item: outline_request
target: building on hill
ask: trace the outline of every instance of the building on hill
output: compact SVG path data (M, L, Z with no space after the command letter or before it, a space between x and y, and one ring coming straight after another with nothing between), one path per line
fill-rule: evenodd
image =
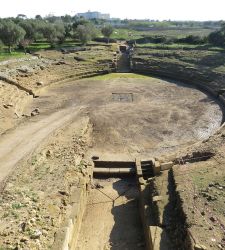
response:
M81 13L77 13L77 14L78 17L82 17L86 19L102 19L109 20L110 18L110 14L104 14L99 12L95 12L87 11L89 12Z

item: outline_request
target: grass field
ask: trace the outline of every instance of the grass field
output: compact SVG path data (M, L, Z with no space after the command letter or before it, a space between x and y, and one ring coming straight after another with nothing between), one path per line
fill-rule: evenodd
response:
M224 51L224 49L220 47L216 47L208 44L197 45L191 44L179 44L175 43L171 44L160 44L150 43L147 43L143 44L137 44L136 48L148 48L152 49L175 50L181 49L182 50L201 50L218 51Z
M133 30L125 28L121 28L119 29L115 29L113 34L111 38L117 39L130 40L137 39L148 36L161 36L172 37L181 38L190 35L194 35L202 37L206 36L213 31L215 30L211 29L203 29L199 28L189 29L191 28L185 29L165 29L151 30L141 31Z
M56 45L55 48L51 48L51 44L45 41L39 41L35 42L30 45L29 44L28 50L30 50L32 52L38 52L39 50L46 49L58 49L64 47L71 47L80 46L80 43L72 41L68 40L70 41L66 41L62 44ZM9 59L26 57L29 55L25 55L24 51L21 49L14 48L11 54L10 55L7 51L7 47L2 47L0 50L0 61L9 60Z
M0 61L3 61L15 58L20 58L25 57L27 56L23 53L25 52L19 51L14 51L10 54L7 52L0 52Z
M55 49L65 47L71 47L80 46L80 43L78 42L73 41L69 40L66 41L62 44L58 44L53 47L55 48L51 48L51 47L50 43L49 43L45 41L40 41L32 43L28 48L32 51L37 51L43 49Z

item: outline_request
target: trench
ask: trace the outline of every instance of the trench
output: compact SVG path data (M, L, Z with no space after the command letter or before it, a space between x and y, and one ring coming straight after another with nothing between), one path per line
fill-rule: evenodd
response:
M154 163L150 160L140 162L140 170L138 167L138 161L134 162L130 161L104 161L94 160L93 181L91 184L91 188L85 211L78 236L77 244L75 249L79 250L84 249L92 249L96 250L105 249L113 249L118 250L131 249L152 249L148 232L150 225L158 225L156 221L155 207L150 209L152 217L145 213L145 207L150 205L150 202L152 194L152 184L142 192L138 175L139 169L144 179L147 180L153 176ZM145 218L150 224L144 222ZM145 204L145 200L147 200L147 204Z
M138 190L134 176L124 178L95 178L93 182L93 186L90 191L85 213L83 219L80 232L78 237L77 246L75 249L84 250L93 249L91 250L110 249L118 250L133 249L145 249L143 230L139 214L138 203Z

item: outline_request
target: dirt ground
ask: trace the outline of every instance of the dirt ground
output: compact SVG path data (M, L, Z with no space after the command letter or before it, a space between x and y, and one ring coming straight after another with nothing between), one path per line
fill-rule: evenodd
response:
M189 86L177 83L150 77L140 77L130 74L126 74L118 78L110 77L105 79L104 77L92 78L69 83L59 86L52 87L42 96L34 101L36 107L40 107L41 112L48 112L56 107L55 98L57 98L57 107L61 106L65 107L73 105L77 107L84 106L86 114L90 117L90 121L93 125L93 146L90 151L90 155L97 155L102 159L133 159L138 156L142 158L149 158L149 156L160 156L174 151L182 146L191 145L197 141L206 139L211 134L215 132L222 122L222 113L218 104L205 94Z
M1 181L12 172L4 188L1 202L0 217L1 226L0 231L0 245L13 247L17 246L28 247L32 249L47 249L54 240L54 234L62 222L69 205L67 198L60 193L67 193L71 185L76 186L82 176L86 174L86 168L88 164L83 162L83 157L88 161L92 155L98 155L101 160L132 160L138 157L143 159L173 153L200 140L204 140L220 126L222 119L222 112L218 104L205 94L189 86L155 78L147 77L131 74L119 74L68 82L61 85L54 85L44 89L39 98L34 98L27 108L31 110L38 108L40 114L26 119L14 130L13 129L1 136L0 145ZM122 201L126 204L124 210L119 206L118 210L112 209L112 204L105 205L103 215L107 219L105 234L102 240L101 247L119 249L143 249L143 241L139 231L131 230L129 237L133 240L128 242L126 234L122 240L117 232L126 231L126 220L136 215L136 203L123 195ZM89 247L89 238L96 242L96 249L101 249L97 242L98 234L87 229L89 221L93 221L93 229L100 230L105 226L96 222L96 216L99 212L99 208L86 211L88 220L84 222L82 229L86 236L81 232L80 249ZM103 182L103 189L113 195L120 194L126 187L127 183L116 180L111 183ZM18 231L18 225L27 221L27 231ZM88 138L80 132L85 125L89 128ZM33 152L44 139L51 135L50 139L45 139L45 145ZM59 132L53 133L65 125L69 126ZM139 220L135 220L127 222L139 225ZM98 190L93 189L94 196L100 195ZM124 223L117 223L118 218L124 218ZM20 162L24 156L28 156L29 160ZM41 232L40 238L33 238ZM14 166L18 169L13 173ZM125 246L120 242L125 240ZM137 233L138 237L132 237Z
M71 117L70 123L66 122L63 128L59 128L55 131L51 133L51 137L42 141L40 146L35 137L32 145L32 140L25 140L17 145L17 149L13 148L18 152L20 157L36 144L33 152L18 163L15 171L7 178L7 182L4 185L4 191L1 190L0 207L0 249L30 249L35 250L46 249L50 249L54 241L55 234L59 229L71 207L70 197L72 189L76 188L83 182L87 175L88 162L84 161L84 155L89 144L89 134L91 130L88 117L77 114ZM48 130L53 128L56 124L54 120L52 128L48 122L45 132L51 132ZM42 140L44 135L44 130L42 127L34 136L41 132ZM38 127L40 123L36 123ZM57 121L60 122L60 117ZM5 159L6 164L8 159Z
M15 130L13 130L1 136L0 141L0 162L1 166L0 182L4 180L10 173L15 165L27 155L31 152L47 137L55 130L63 125L68 124L79 111L79 109L76 110L72 108L66 109L56 112L51 115L45 116L35 117L29 120L29 124L22 124Z
M208 139L204 140L203 143L198 143L186 150L187 151L181 155L184 157L190 157L193 153L190 152L202 152L207 155L212 154L207 160L197 160L193 162L188 162L182 163L174 167L173 170L178 192L183 202L183 207L184 211L187 216L187 222L189 226L189 230L196 243L203 245L208 249L225 249L225 215L224 211L225 197L225 162L224 158L225 146L224 142L225 138L225 131L223 126L220 131L215 134Z

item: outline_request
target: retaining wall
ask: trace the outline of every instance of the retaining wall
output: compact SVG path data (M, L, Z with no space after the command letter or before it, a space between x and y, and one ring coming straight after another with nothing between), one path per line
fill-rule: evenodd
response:
M88 189L87 191L88 184L88 180L84 179L80 185L72 190L71 196L70 197L70 201L72 205L71 212L60 229L56 234L55 239L55 241L52 247L52 250L74 250L76 247L77 240L81 225L84 212L85 212L88 195Z
M164 229L160 227L159 210L158 205L157 207L157 202L160 197L155 195L155 189L154 178L151 178L146 181L143 176L141 165L141 161L137 158L136 163L137 183L139 191L139 209L143 227L145 238L146 250L158 250L162 249L162 241L164 250L169 250L170 246L169 239Z

